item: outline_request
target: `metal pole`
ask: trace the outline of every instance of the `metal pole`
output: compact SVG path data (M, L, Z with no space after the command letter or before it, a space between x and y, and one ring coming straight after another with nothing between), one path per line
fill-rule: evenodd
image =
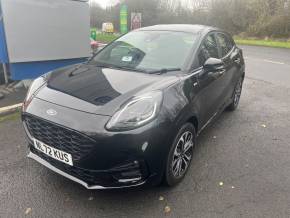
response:
M3 65L4 75L5 80L5 84L8 84L9 80L8 82L8 73L7 66L4 62L2 65Z

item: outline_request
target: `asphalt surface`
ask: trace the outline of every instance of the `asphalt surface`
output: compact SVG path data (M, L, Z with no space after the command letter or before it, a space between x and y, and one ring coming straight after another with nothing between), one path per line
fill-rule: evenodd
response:
M4 94L3 98L1 99L0 100L0 108L3 107L9 106L17 104L22 103L26 95L27 91L27 89L25 88L21 88L17 90L10 91L10 92L5 89L1 89L0 87L0 94Z
M233 113L226 112L214 123L202 133L198 139L198 144L189 173L181 184L174 188L158 187L103 191L91 191L52 172L35 162L25 157L26 147L25 135L19 120L11 120L0 123L0 217L149 217L273 217L290 217L290 100L290 50L255 47L244 47L244 53L247 58L247 75L239 109ZM165 213L165 206L170 207L170 212ZM159 201L161 195L165 200Z

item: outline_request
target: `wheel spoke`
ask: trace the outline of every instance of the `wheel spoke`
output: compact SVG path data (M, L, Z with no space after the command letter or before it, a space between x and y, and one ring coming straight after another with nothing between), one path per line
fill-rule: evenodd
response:
M192 137L193 137L191 133L189 133L188 141L192 141Z
M188 161L184 158L182 158L182 160L185 166L184 168L184 172L187 168L189 163L189 161Z
M181 160L179 159L177 159L177 161L176 165L173 170L174 176L178 176L180 167Z
M178 143L178 144L182 143L183 145L185 141L183 137L181 137Z
M189 133L187 132L183 134L184 142L186 143L187 142L187 138Z
M186 143L184 147L184 153L188 152L190 148L194 147L193 146L193 142L191 141L190 141Z
M177 147L174 152L174 157L178 157L179 156L181 152L178 152L178 151Z
M186 143L183 137L182 137L179 142L178 145L180 145L180 151L181 149L180 153L183 149L184 147L185 142Z
M190 161L192 156L185 153L184 155L184 159L185 159L189 162Z
M173 160L172 166L174 169L174 165L175 167L178 161L178 158L174 159L176 160Z
M178 176L182 175L181 174L182 168L182 159L179 160L178 171Z

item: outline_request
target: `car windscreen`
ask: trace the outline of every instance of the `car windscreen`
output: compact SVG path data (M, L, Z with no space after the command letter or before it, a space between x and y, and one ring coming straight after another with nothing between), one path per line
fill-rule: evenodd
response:
M90 63L105 66L117 67L135 70L146 71L146 72L163 69L182 68L191 50L197 39L197 35L192 33L167 31L135 31L127 34L121 37L106 47L93 57Z

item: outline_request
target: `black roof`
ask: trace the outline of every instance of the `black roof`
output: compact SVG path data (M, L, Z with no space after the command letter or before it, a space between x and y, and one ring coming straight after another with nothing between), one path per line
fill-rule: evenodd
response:
M168 24L164 25L157 25L145 27L141 28L135 31L173 31L195 33L208 32L214 30L219 30L219 29L214 27L202 25L198 25L182 24Z

